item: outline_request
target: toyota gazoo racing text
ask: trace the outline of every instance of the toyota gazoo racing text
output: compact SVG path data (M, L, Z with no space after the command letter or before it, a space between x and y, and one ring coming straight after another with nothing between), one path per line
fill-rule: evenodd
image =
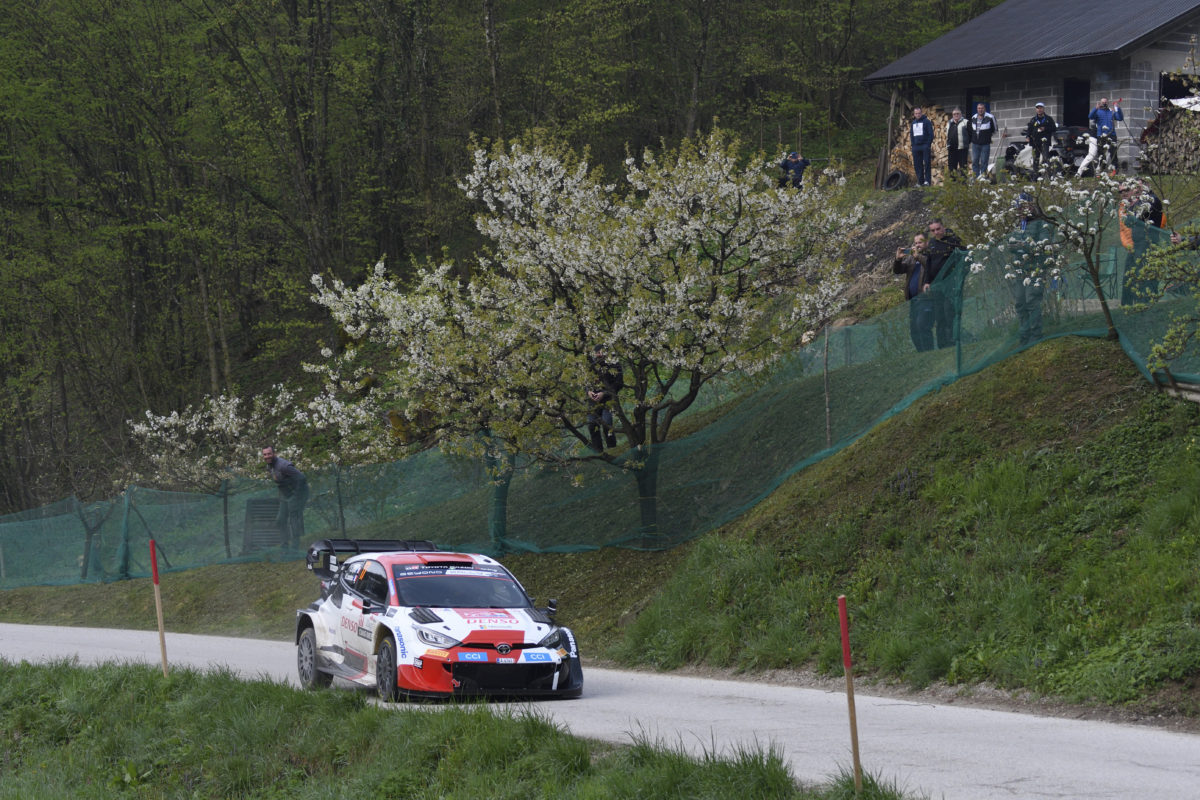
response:
M543 609L535 608L524 588L504 566L485 555L440 551L428 541L328 539L315 542L307 552L307 567L322 579L320 599L297 612L296 642L299 682L307 688L329 686L334 676L362 686L375 686L382 698L484 695L579 697L584 680L574 633L554 623L555 600Z

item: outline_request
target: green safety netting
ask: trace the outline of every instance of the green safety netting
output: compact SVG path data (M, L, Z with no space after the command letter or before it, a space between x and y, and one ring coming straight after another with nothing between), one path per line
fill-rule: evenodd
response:
M918 352L910 335L911 301L863 323L824 330L808 346L785 357L767 377L726 381L707 390L702 405L712 420L696 432L645 453L625 454L622 460L657 464L658 482L652 490L637 481L638 472L595 462L578 463L568 472L517 463L511 482L497 482L483 464L431 451L392 464L307 471L311 489L304 542L326 537L431 539L443 547L485 552L572 552L608 546L666 549L720 526L750 508L795 472L843 447L927 393L1011 355L1021 347L1013 293L1021 281L1009 277L1008 251L999 246L974 270L965 252L957 253L923 302L947 308L954 335L947 346ZM43 508L0 517L0 588L32 584L64 584L148 576L150 539L156 540L161 568L169 570L245 560L300 558L300 552L283 548L273 524L276 490L267 481L229 480L218 495L165 492L135 485L109 501L88 503L68 499ZM1133 311L1136 260L1143 248L1166 236L1156 229L1135 227L1135 251L1123 247L1115 227L1099 249L1103 290L1111 305L1124 349L1149 381L1145 355L1172 313L1194 304L1185 294L1169 294L1145 311ZM1094 287L1070 268L1040 290L1041 338L1065 335L1104 336L1107 328ZM1200 362L1184 359L1172 365L1178 380L1200 384ZM647 510L655 514L656 529L648 528Z

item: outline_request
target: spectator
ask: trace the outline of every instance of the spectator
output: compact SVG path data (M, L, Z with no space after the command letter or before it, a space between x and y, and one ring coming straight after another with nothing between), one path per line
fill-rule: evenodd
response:
M970 132L972 167L973 174L977 179L982 173L986 178L990 157L990 149L993 135L998 127L994 116L987 112L984 103L978 103L975 115L970 120Z
M1057 127L1053 119L1045 113L1045 104L1040 102L1035 104L1036 113L1028 122L1025 133L1027 142L1033 147L1033 167L1035 175L1043 158L1048 161L1050 149Z
M778 185L781 189L789 183L795 188L801 188L804 171L812 163L806 158L801 157L798 152L792 152L780 162L780 167L783 173L779 179Z
M923 292L932 292L929 301L933 310L933 323L936 328L936 344L939 349L953 345L955 341L955 314L953 298L953 291L945 281L940 285L934 286L954 251L966 248L960 238L944 226L941 219L933 219L928 226L929 240L926 247L927 261L927 279L923 288Z
M1038 243L1047 239L1049 230L1045 221L1037 218L1035 200L1027 193L1022 192L1015 203L1019 216L1016 230L1009 236L1008 246L1014 260L1005 277L1009 280L1018 322L1018 337L1020 346L1028 345L1042 338L1042 309L1046 278L1043 272L1045 265L1044 251Z
M292 462L277 456L273 446L265 446L260 450L270 478L276 482L280 498L276 524L279 529L283 546L294 549L298 548L304 536L303 511L309 497L309 487L304 473L297 469Z
M590 407L587 419L588 430L593 449L597 452L603 452L606 446L613 449L617 444L611 403L623 386L623 371L619 362L609 361L602 347L596 346L588 357L589 365L597 379L595 384L586 391Z
M1125 262L1121 299L1121 305L1131 305L1147 298L1157 288L1154 281L1141 280L1139 276L1141 261L1152 244L1158 244L1165 236L1162 230L1163 216L1163 204L1155 193L1142 180L1132 179L1120 185L1121 201L1118 217L1121 242L1127 251Z
M1117 145L1116 122L1123 121L1123 114L1119 106L1120 100L1115 101L1111 110L1107 98L1102 97L1095 108L1088 114L1089 123L1092 133L1096 138L1099 153L1102 161L1096 168L1106 170L1116 163ZM1093 151L1089 148L1089 153L1078 169L1081 173L1091 164L1094 158Z
M911 145L914 169L918 186L931 186L932 148L934 133L932 123L924 116L922 107L914 107L913 112L913 120L911 124Z
M946 143L947 149L948 175L961 174L965 171L971 151L971 126L969 121L963 118L961 109L955 108L947 125Z
M914 347L919 353L933 349L932 318L933 311L928 297L922 293L928 281L925 274L927 267L927 257L925 251L926 240L924 234L916 234L910 248L897 248L893 269L894 274L903 274L905 278L904 291L909 311L910 337Z

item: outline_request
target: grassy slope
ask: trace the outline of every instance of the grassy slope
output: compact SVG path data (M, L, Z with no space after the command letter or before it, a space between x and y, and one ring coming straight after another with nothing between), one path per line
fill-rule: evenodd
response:
M925 398L842 453L797 475L742 519L690 545L664 554L611 551L570 555L524 555L505 559L540 601L557 596L563 620L579 632L586 654L659 667L699 664L743 670L808 667L839 670L834 600L841 593L849 597L857 662L865 673L921 686L940 679L1028 688L1070 699L1134 704L1194 715L1199 711L1195 679L1200 669L1200 600L1195 569L1200 560L1200 476L1190 444L1199 424L1196 406L1156 395L1111 342L1069 338L1049 342ZM167 625L173 630L287 637L294 609L312 598L316 583L297 563L213 567L163 578ZM152 591L145 580L103 586L16 589L0 593L0 619L54 624L153 627Z

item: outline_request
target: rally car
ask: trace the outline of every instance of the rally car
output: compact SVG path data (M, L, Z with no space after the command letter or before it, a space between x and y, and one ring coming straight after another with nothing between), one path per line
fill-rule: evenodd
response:
M306 553L307 567L322 580L319 600L298 612L295 636L299 682L307 688L329 686L334 676L365 687L374 686L383 699L482 695L579 697L584 681L574 633L554 622L557 601L551 600L546 608L537 608L516 578L501 564L485 555L440 551L429 541L326 539L315 542Z

